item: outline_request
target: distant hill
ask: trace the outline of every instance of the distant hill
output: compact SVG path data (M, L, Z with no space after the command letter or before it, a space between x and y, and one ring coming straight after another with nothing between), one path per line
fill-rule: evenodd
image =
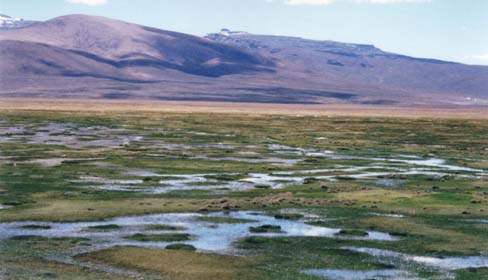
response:
M226 101L288 103L328 103L441 106L464 105L488 105L488 67L467 65L437 60L416 58L385 52L371 45L349 44L330 41L316 41L290 37L259 35L223 30L219 33L209 34L205 38L152 28L101 17L81 15L69 15L42 22L33 23L17 28L8 28L0 31L0 96L67 98L99 98Z
M330 41L317 41L285 36L254 35L243 32L233 32L225 29L221 32L207 35L206 38L237 47L272 58L277 62L279 72L291 77L298 76L304 77L304 85L310 83L322 83L325 88L338 88L356 93L367 92L381 93L378 100L370 100L374 103L388 103L395 102L397 94L421 98L428 98L432 95L442 96L446 98L463 96L466 101L475 99L486 100L488 96L488 66L473 66L433 59L417 58L385 52L371 45L353 44Z

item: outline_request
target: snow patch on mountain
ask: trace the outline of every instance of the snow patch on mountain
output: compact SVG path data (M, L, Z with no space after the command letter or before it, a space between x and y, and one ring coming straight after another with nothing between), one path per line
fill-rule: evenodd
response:
M3 30L13 29L25 27L35 22L32 21L28 21L21 18L13 18L7 15L1 14L0 15L0 29Z
M232 31L228 29L224 28L225 29L221 29L221 30L218 34L222 36L230 36L245 35L249 34L249 33L241 31Z

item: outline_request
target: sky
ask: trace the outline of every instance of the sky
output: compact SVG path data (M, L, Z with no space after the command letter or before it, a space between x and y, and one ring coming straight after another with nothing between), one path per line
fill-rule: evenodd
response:
M353 43L372 44L386 51L418 57L434 58L471 64L488 65L488 0L41 0L0 0L0 13L15 17L33 20L45 20L63 15L77 13L103 16L154 27L202 36L208 33L216 32L223 28L260 34L285 35L321 40L330 40Z

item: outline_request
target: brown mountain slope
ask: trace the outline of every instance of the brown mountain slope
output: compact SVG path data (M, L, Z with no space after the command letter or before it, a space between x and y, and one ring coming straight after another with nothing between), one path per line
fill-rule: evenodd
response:
M24 97L35 96L57 98L100 98L255 102L278 103L324 103L420 105L425 106L488 105L488 67L467 65L428 59L419 59L385 52L373 46L341 43L329 41L315 41L288 37L256 35L226 31L209 35L204 38L137 25L107 18L81 15L71 15L36 23L24 28L0 31L0 97Z
M81 76L106 76L110 74L120 74L122 79L128 79L146 81L158 80L165 70L174 70L190 74L213 77L250 71L272 71L268 68L272 63L263 58L238 49L198 37L150 28L105 18L80 15L74 15L56 18L42 23L38 23L25 28L0 32L0 41L8 41L8 50L2 51L2 61L14 62L19 58L25 67L17 67L16 75L21 74L22 70L26 68L32 73L35 68L38 74L73 74ZM26 50L32 47L35 42L41 49L34 55L30 53L15 50ZM82 66L69 60L75 58L79 62L83 61ZM33 65L28 65L29 58ZM39 68L39 63L44 65Z
M279 70L286 72L291 70L295 73L307 73L312 76L311 80L328 80L341 85L351 85L350 91L355 91L355 88L378 88L383 91L384 97L388 100L388 92L402 92L409 93L414 96L419 95L427 96L431 94L448 97L463 96L471 99L475 98L484 99L488 98L488 66L473 66L438 60L417 58L385 52L371 45L352 44L329 41L317 41L291 37L279 36L255 35L242 32L232 32L224 29L221 33L207 34L207 38L269 57L279 61Z

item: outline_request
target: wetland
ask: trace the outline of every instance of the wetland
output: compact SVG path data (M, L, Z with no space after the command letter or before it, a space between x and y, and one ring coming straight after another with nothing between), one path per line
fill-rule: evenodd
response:
M485 120L472 119L269 115L210 113L116 112L4 111L0 114L0 279L333 279L488 279L488 124Z

